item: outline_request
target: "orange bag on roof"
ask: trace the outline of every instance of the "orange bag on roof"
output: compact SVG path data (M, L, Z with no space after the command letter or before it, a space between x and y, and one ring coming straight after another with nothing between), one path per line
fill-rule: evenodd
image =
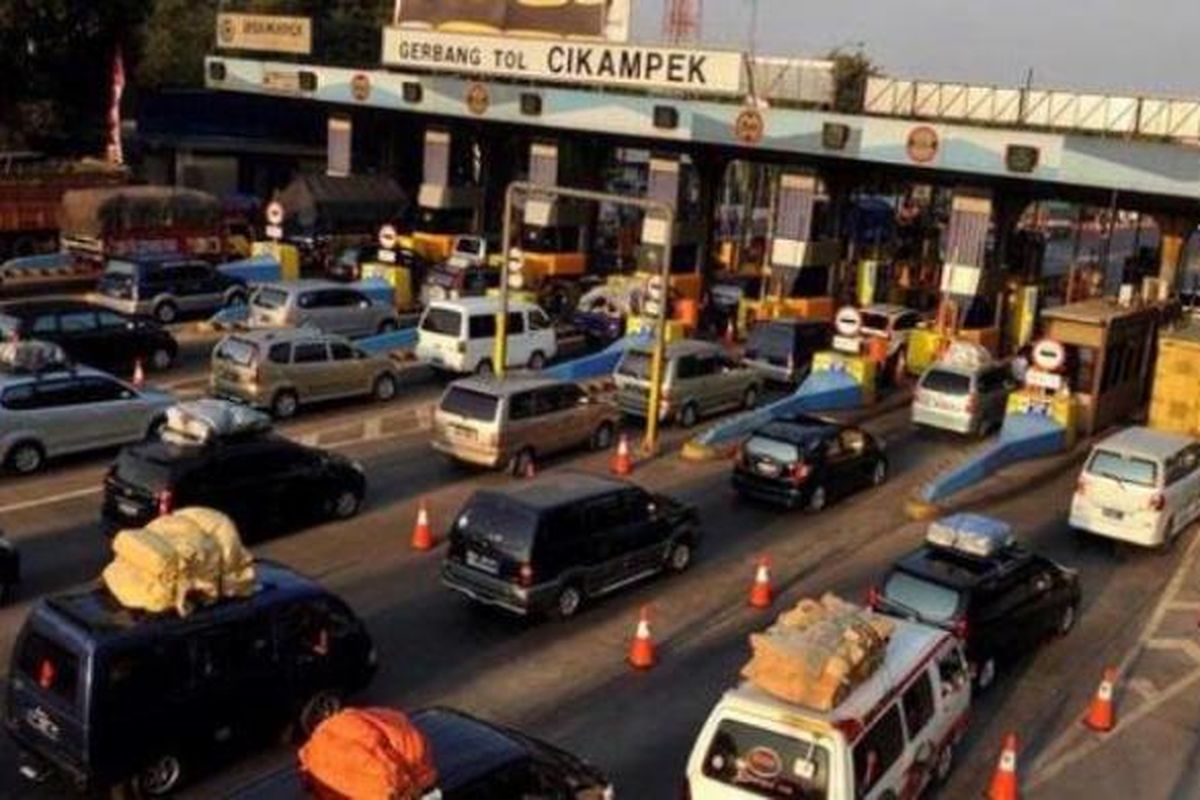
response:
M301 766L313 787L350 800L417 800L437 783L437 774L429 744L425 737L401 712L384 708L345 709L321 723L299 753Z

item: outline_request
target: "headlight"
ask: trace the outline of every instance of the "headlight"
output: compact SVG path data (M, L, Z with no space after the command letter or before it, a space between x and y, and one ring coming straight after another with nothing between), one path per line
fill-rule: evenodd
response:
M361 475L365 475L365 470L364 466L361 462L357 461L350 461L349 466L355 471Z

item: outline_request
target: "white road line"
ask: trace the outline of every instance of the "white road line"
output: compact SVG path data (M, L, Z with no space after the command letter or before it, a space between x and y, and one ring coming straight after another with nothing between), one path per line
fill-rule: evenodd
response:
M47 505L51 505L101 493L103 489L102 485L72 491L9 504L0 507L0 514L14 512Z

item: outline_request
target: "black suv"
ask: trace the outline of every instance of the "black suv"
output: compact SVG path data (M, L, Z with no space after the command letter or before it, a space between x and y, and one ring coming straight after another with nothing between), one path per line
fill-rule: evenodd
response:
M499 800L503 798L554 798L558 800L605 800L610 796L607 778L593 767L571 754L522 733L486 722L451 709L437 708L415 712L408 718L428 739L438 777L436 796L446 800ZM307 800L313 795L307 791L302 777L294 767L288 767L236 791L226 800Z
M441 576L444 584L478 602L522 614L551 612L560 618L573 617L584 601L664 570L680 572L689 566L700 536L697 511L663 495L654 495L635 485L606 477L571 472L547 477L509 489L476 491L453 521Z
M756 430L740 448L732 474L732 485L739 496L793 507L805 506L812 511L820 511L831 501L866 487L881 485L887 478L888 462L879 442L864 430L801 414L793 418L771 422Z
M316 519L347 519L358 513L367 487L362 467L339 455L308 447L270 433L256 432L219 437L203 443L164 438L124 447L106 476L102 514L108 530L141 526L162 513L189 505L216 508L233 518L244 538L251 540L261 535Z
M14 598L16 588L20 580L20 558L15 546L0 534L0 606Z
M879 589L871 589L870 604L876 610L896 616L911 618L956 632L965 642L978 689L985 689L993 683L998 664L1012 660L1033 649L1048 637L1066 635L1076 622L1081 595L1078 574L1015 543L1006 543L990 553L976 554L959 547L928 543L897 561Z
M179 348L173 336L151 319L134 317L88 302L66 298L48 298L16 301L0 304L0 335L9 340L37 340L51 342L61 347L74 362L86 364L118 374L132 374L135 362L140 361L147 370L164 371L172 365Z
M6 727L23 755L23 773L38 779L56 771L83 791L136 783L135 794L161 795L173 790L198 760L216 747L236 754L237 745L291 725L297 735L306 735L346 697L365 686L374 674L377 658L366 628L345 603L310 580L274 563L257 563L257 590L253 595L200 608L185 618L172 613L152 615L122 608L103 586L44 599L34 605L15 643L8 676Z
M818 320L780 319L759 321L751 330L743 354L744 363L758 371L769 381L790 385L798 384L808 375L814 354L829 348L832 340L832 329L828 322Z

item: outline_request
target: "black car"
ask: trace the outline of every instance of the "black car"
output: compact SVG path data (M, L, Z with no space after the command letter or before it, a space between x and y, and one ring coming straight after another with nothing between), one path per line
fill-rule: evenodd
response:
M893 615L912 618L956 632L964 639L978 689L986 689L994 680L998 665L1023 655L1051 636L1067 634L1075 625L1081 594L1077 573L1006 539L999 546L971 549L931 541L897 561L879 589L872 589L870 600L874 609ZM955 524L952 517L942 523Z
M15 546L0 534L0 606L14 598L16 588L20 580L20 558Z
M830 502L864 488L882 484L888 476L888 461L880 443L865 430L801 414L789 419L773 421L754 431L739 450L732 475L733 487L739 496L792 507L806 507L813 511L820 511Z
M0 336L10 340L41 340L59 345L73 361L103 369L118 374L131 374L136 362L141 362L145 369L160 371L169 368L177 355L178 345L173 336L152 319L131 316L85 301L67 298L47 298L16 301L0 304Z
M203 506L218 509L231 517L247 540L315 519L347 519L358 513L367 487L361 467L339 455L308 447L266 431L219 437L202 443L166 437L124 447L106 476L102 514L108 530L142 526L163 512L188 506Z
M633 484L601 476L565 472L507 489L476 491L456 517L449 532L449 546L442 569L442 583L474 600L519 614L551 612L561 619L573 616L585 601L661 571L681 572L689 566L700 536L697 511L665 496L652 494Z
M6 727L22 754L22 773L39 780L57 772L81 790L93 790L136 783L135 796L168 794L215 748L237 754L238 745L287 728L306 736L349 695L367 685L376 670L377 655L364 625L344 602L308 579L271 562L257 562L257 591L248 597L203 606L187 616L134 612L119 605L105 587L100 586L40 600L30 612L16 641L8 674Z
M820 351L829 349L832 341L832 329L827 322L819 320L781 319L758 321L751 330L743 354L744 362L763 374L770 381L790 385L797 384L808 375L814 355Z
M446 800L500 800L504 798L554 798L558 800L605 800L611 796L608 781L598 770L571 754L520 732L483 721L455 710L436 708L416 712L408 716L411 722L428 740L438 775L436 796ZM230 795L226 800L307 800L311 797L298 770L288 767L254 782Z

